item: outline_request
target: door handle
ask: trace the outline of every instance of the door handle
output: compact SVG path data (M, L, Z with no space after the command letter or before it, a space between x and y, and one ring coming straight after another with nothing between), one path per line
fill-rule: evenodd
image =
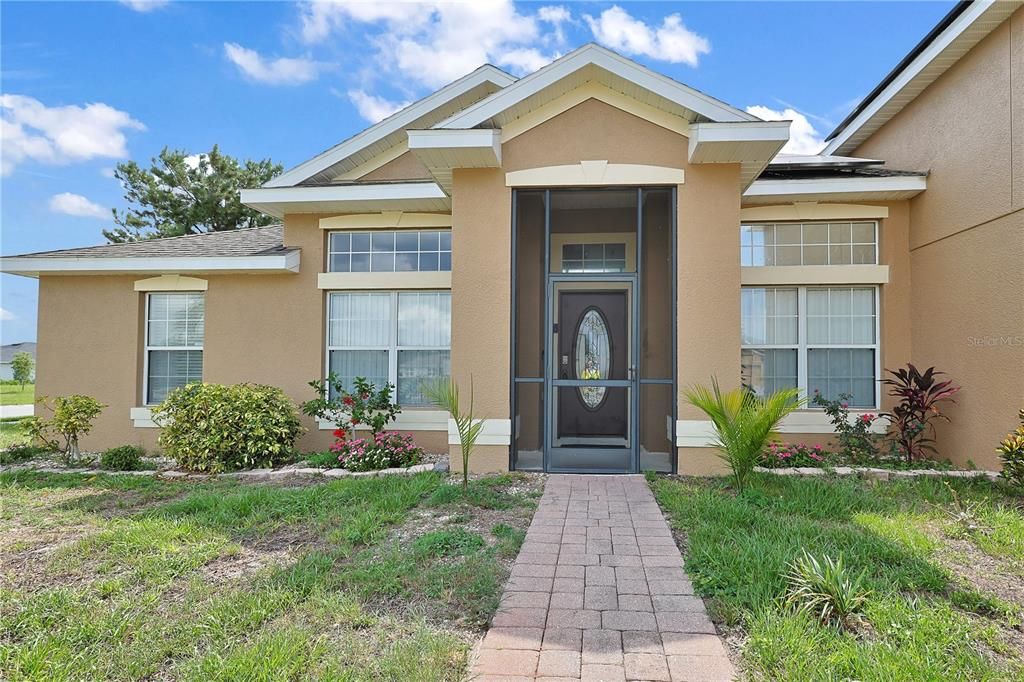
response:
M636 370L637 368L634 366L629 366L628 369L628 377L630 381L631 381L635 380Z

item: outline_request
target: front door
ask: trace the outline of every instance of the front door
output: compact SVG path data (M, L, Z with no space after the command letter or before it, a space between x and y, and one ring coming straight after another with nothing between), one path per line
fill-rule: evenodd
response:
M547 469L553 471L622 472L633 471L635 370L633 355L632 280L622 279L582 280L552 281L553 320L551 345L553 365L550 369L550 407L547 450Z

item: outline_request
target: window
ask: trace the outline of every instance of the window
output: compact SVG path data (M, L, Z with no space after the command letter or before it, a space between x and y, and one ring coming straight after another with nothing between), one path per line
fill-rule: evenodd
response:
M833 223L792 223L748 224L741 225L741 266L838 265L861 264L877 264L877 222L837 222Z
M593 243L583 244L563 244L562 249L562 273L593 273L624 272L626 268L626 243Z
M850 407L875 407L877 403L878 367L877 287L744 287L741 293L742 383L762 395L785 387L798 387L808 395L818 391L829 398L836 398L841 394L850 394Z
M146 405L161 403L170 390L195 381L202 381L204 330L204 294L196 292L170 293L152 293L147 296L145 363L146 367L144 392Z
M334 232L329 235L328 256L328 272L404 272L451 271L451 231L441 231L384 231L362 232Z
M398 403L402 405L429 405L421 390L423 381L449 377L450 371L450 292L424 291L420 292L330 292L328 302L328 373L334 372L347 386L359 375L379 386L389 382L396 385Z

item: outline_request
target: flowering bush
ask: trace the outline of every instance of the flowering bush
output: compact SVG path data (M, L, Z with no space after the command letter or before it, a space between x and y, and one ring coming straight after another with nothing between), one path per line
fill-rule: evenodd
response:
M790 444L770 443L762 462L763 466L771 468L792 467L822 467L829 458L830 453L825 450L819 445L809 446L805 444Z
M376 433L369 437L350 440L345 439L346 433L342 428L334 432L337 440L330 448L332 452L337 453L340 466L351 471L367 471L398 467L409 467L421 462L423 450L415 446L411 436L394 433Z
M1018 414L1020 425L1004 439L997 450L1002 461L1002 470L1001 475L1012 483L1024 488L1024 409L1021 409Z
M301 407L304 414L326 421L334 421L339 431L353 433L356 426L363 425L369 428L373 434L378 434L401 412L401 408L391 400L394 388L390 383L379 389L372 383L361 377L356 377L350 390L332 371L326 382L317 380L308 383L319 394L316 399L303 403Z
M811 401L814 406L821 407L828 416L836 433L839 447L839 454L844 460L853 464L865 464L872 463L879 458L879 442L883 439L880 435L872 432L871 427L880 416L872 413L865 413L852 420L849 417L847 401L852 397L847 394L840 394L837 400L828 400L816 390Z

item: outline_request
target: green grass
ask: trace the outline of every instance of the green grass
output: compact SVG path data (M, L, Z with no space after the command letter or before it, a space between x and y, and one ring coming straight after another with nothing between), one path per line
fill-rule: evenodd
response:
M23 387L16 383L2 383L0 386L0 405L22 405L35 403L35 388L34 384L28 383Z
M708 598L715 618L743 628L749 636L743 652L745 666L757 677L775 680L993 680L1024 679L1024 660L1007 644L1006 629L1019 625L1021 607L965 586L938 559L944 548L944 514L937 507L949 507L954 500L941 481L926 479L880 483L847 478L799 478L760 475L752 479L752 487L739 497L723 483L650 477L657 499L675 527L687 534L687 568L698 592ZM787 567L803 548L816 555L843 556L852 573L866 572L866 585L871 591L866 610L867 632L843 633L782 609ZM957 479L951 483L963 499L975 501L990 531L970 537L974 550L998 561L1008 576L1019 563L1022 521L1020 498L1003 485Z
M22 419L0 421L0 450L15 445L27 444L29 439Z
M0 680L133 680L153 678L191 680L456 680L462 678L469 644L464 634L429 622L409 609L382 610L368 595L378 595L385 569L374 569L370 555L393 557L397 568L413 564L424 571L421 583L403 583L401 589L426 603L437 602L454 611L466 607L466 621L485 619L504 576L491 568L498 550L473 533L450 528L413 539L419 555L388 545L375 549L391 529L445 485L438 474L341 480L315 487L285 488L223 480L197 483L164 482L146 477L60 475L35 473L0 474L0 553L25 552L41 542L58 545L0 583ZM379 578L352 579L375 572Z

